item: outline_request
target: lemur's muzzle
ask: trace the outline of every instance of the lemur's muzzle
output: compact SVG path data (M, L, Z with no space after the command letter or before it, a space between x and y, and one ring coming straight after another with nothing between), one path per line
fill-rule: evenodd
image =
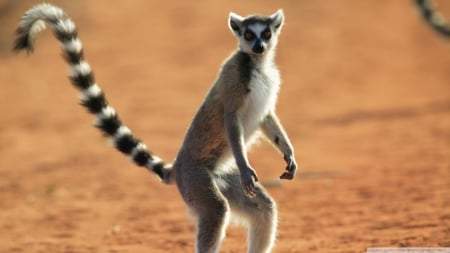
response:
M259 39L257 39L252 49L253 52L259 54L263 53L265 49L265 46L263 42Z

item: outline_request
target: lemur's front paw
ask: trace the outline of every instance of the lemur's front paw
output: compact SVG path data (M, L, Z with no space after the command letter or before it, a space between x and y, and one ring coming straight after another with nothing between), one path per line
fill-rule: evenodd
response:
M256 196L256 189L255 182L259 181L255 171L251 168L249 167L244 170L241 170L241 184L244 192L248 197L252 197Z
M280 179L285 179L289 180L293 179L296 173L297 167L297 165L293 156L285 156L284 158L287 163L286 172L283 173L280 177Z

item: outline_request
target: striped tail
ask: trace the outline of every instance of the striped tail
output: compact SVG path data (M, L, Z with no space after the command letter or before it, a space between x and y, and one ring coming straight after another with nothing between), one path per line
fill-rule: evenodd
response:
M14 49L16 51L25 50L29 53L33 51L33 45L38 33L45 29L45 22L50 25L56 37L62 44L65 60L69 64L71 73L70 78L73 85L81 91L80 99L83 106L87 108L89 112L95 116L94 125L111 138L114 145L120 152L130 156L133 161L139 166L145 167L153 172L165 183L173 183L172 165L164 162L159 158L151 154L147 149L146 145L138 139L134 137L130 129L123 125L115 111L108 103L103 92L96 83L90 66L84 58L82 44L78 37L76 28L74 23L62 9L48 4L40 4L30 9L22 16L17 33Z
M448 23L442 15L436 10L434 2L431 0L415 0L416 3L422 15L429 25L435 29L438 32L444 36L448 38L450 38L450 27Z

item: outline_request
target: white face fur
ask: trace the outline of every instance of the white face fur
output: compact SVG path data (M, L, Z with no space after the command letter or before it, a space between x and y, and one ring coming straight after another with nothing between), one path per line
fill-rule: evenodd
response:
M269 16L252 15L244 18L232 12L229 15L229 27L233 33L238 39L240 50L249 54L263 54L276 46L278 36L281 30L284 20L284 14L281 9Z

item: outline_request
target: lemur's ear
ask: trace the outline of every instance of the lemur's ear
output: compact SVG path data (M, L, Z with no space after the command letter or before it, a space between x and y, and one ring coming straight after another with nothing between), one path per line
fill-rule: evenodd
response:
M284 13L282 9L280 9L270 16L270 17L272 21L272 24L276 32L277 31L281 30L282 27L284 22Z
M242 22L244 19L243 17L235 13L231 12L230 11L229 18L229 22L228 22L230 30L237 35L241 35Z

